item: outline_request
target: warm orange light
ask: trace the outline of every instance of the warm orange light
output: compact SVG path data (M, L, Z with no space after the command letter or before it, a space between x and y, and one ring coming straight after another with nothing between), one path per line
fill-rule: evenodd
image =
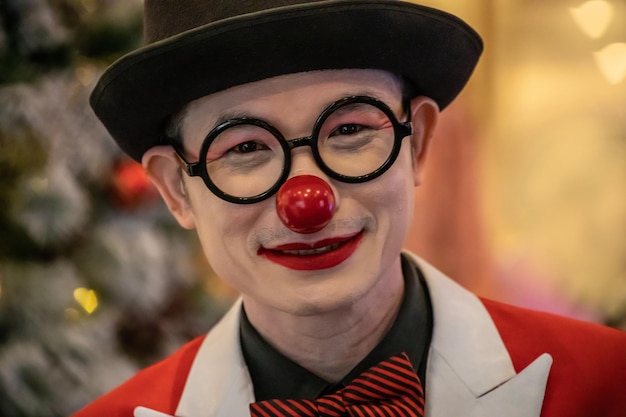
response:
M613 18L613 8L612 4L604 0L591 0L584 3L578 7L569 9L573 19L581 30L588 36L593 39L599 39L606 31Z
M626 76L626 43L613 43L594 53L595 61L604 77L612 84L619 84Z

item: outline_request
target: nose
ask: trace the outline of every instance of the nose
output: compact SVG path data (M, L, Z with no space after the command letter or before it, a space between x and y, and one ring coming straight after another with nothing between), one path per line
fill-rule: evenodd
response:
M279 217L283 224L293 231L303 234L314 233L321 230L329 223L332 218L335 206L335 196L329 184L319 177L311 175L297 175L287 180L278 191L276 199L276 209Z

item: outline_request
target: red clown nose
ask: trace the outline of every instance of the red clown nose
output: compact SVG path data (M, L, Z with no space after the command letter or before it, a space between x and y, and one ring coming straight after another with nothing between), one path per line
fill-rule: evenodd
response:
M335 205L335 198L330 186L320 178L312 175L299 175L291 178L284 183L278 192L276 200L276 210L283 224L293 231L303 234L314 233L324 228L331 220Z

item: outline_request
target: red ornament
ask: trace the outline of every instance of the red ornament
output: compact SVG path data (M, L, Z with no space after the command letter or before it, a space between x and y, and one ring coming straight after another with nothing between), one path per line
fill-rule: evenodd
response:
M150 201L154 201L158 195L156 189L148 178L142 165L134 161L125 159L117 163L114 169L112 185L115 200L121 208L131 209Z
M314 233L324 228L332 218L335 206L335 197L329 184L320 178L312 175L299 175L291 178L284 183L278 192L276 200L276 209L279 217L285 226L294 231L303 234Z

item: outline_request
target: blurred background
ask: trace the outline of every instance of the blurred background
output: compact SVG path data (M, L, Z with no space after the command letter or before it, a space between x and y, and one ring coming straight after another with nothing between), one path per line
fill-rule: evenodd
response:
M0 0L0 416L66 416L195 336L207 332L236 296L219 282L203 259L194 234L178 228L137 164L123 157L87 105L88 96L102 70L119 56L141 44L141 0ZM442 115L423 185L418 189L415 221L406 245L465 286L486 297L626 329L626 0L473 0L430 0L420 2L455 13L475 27L485 40L486 50L468 87Z

